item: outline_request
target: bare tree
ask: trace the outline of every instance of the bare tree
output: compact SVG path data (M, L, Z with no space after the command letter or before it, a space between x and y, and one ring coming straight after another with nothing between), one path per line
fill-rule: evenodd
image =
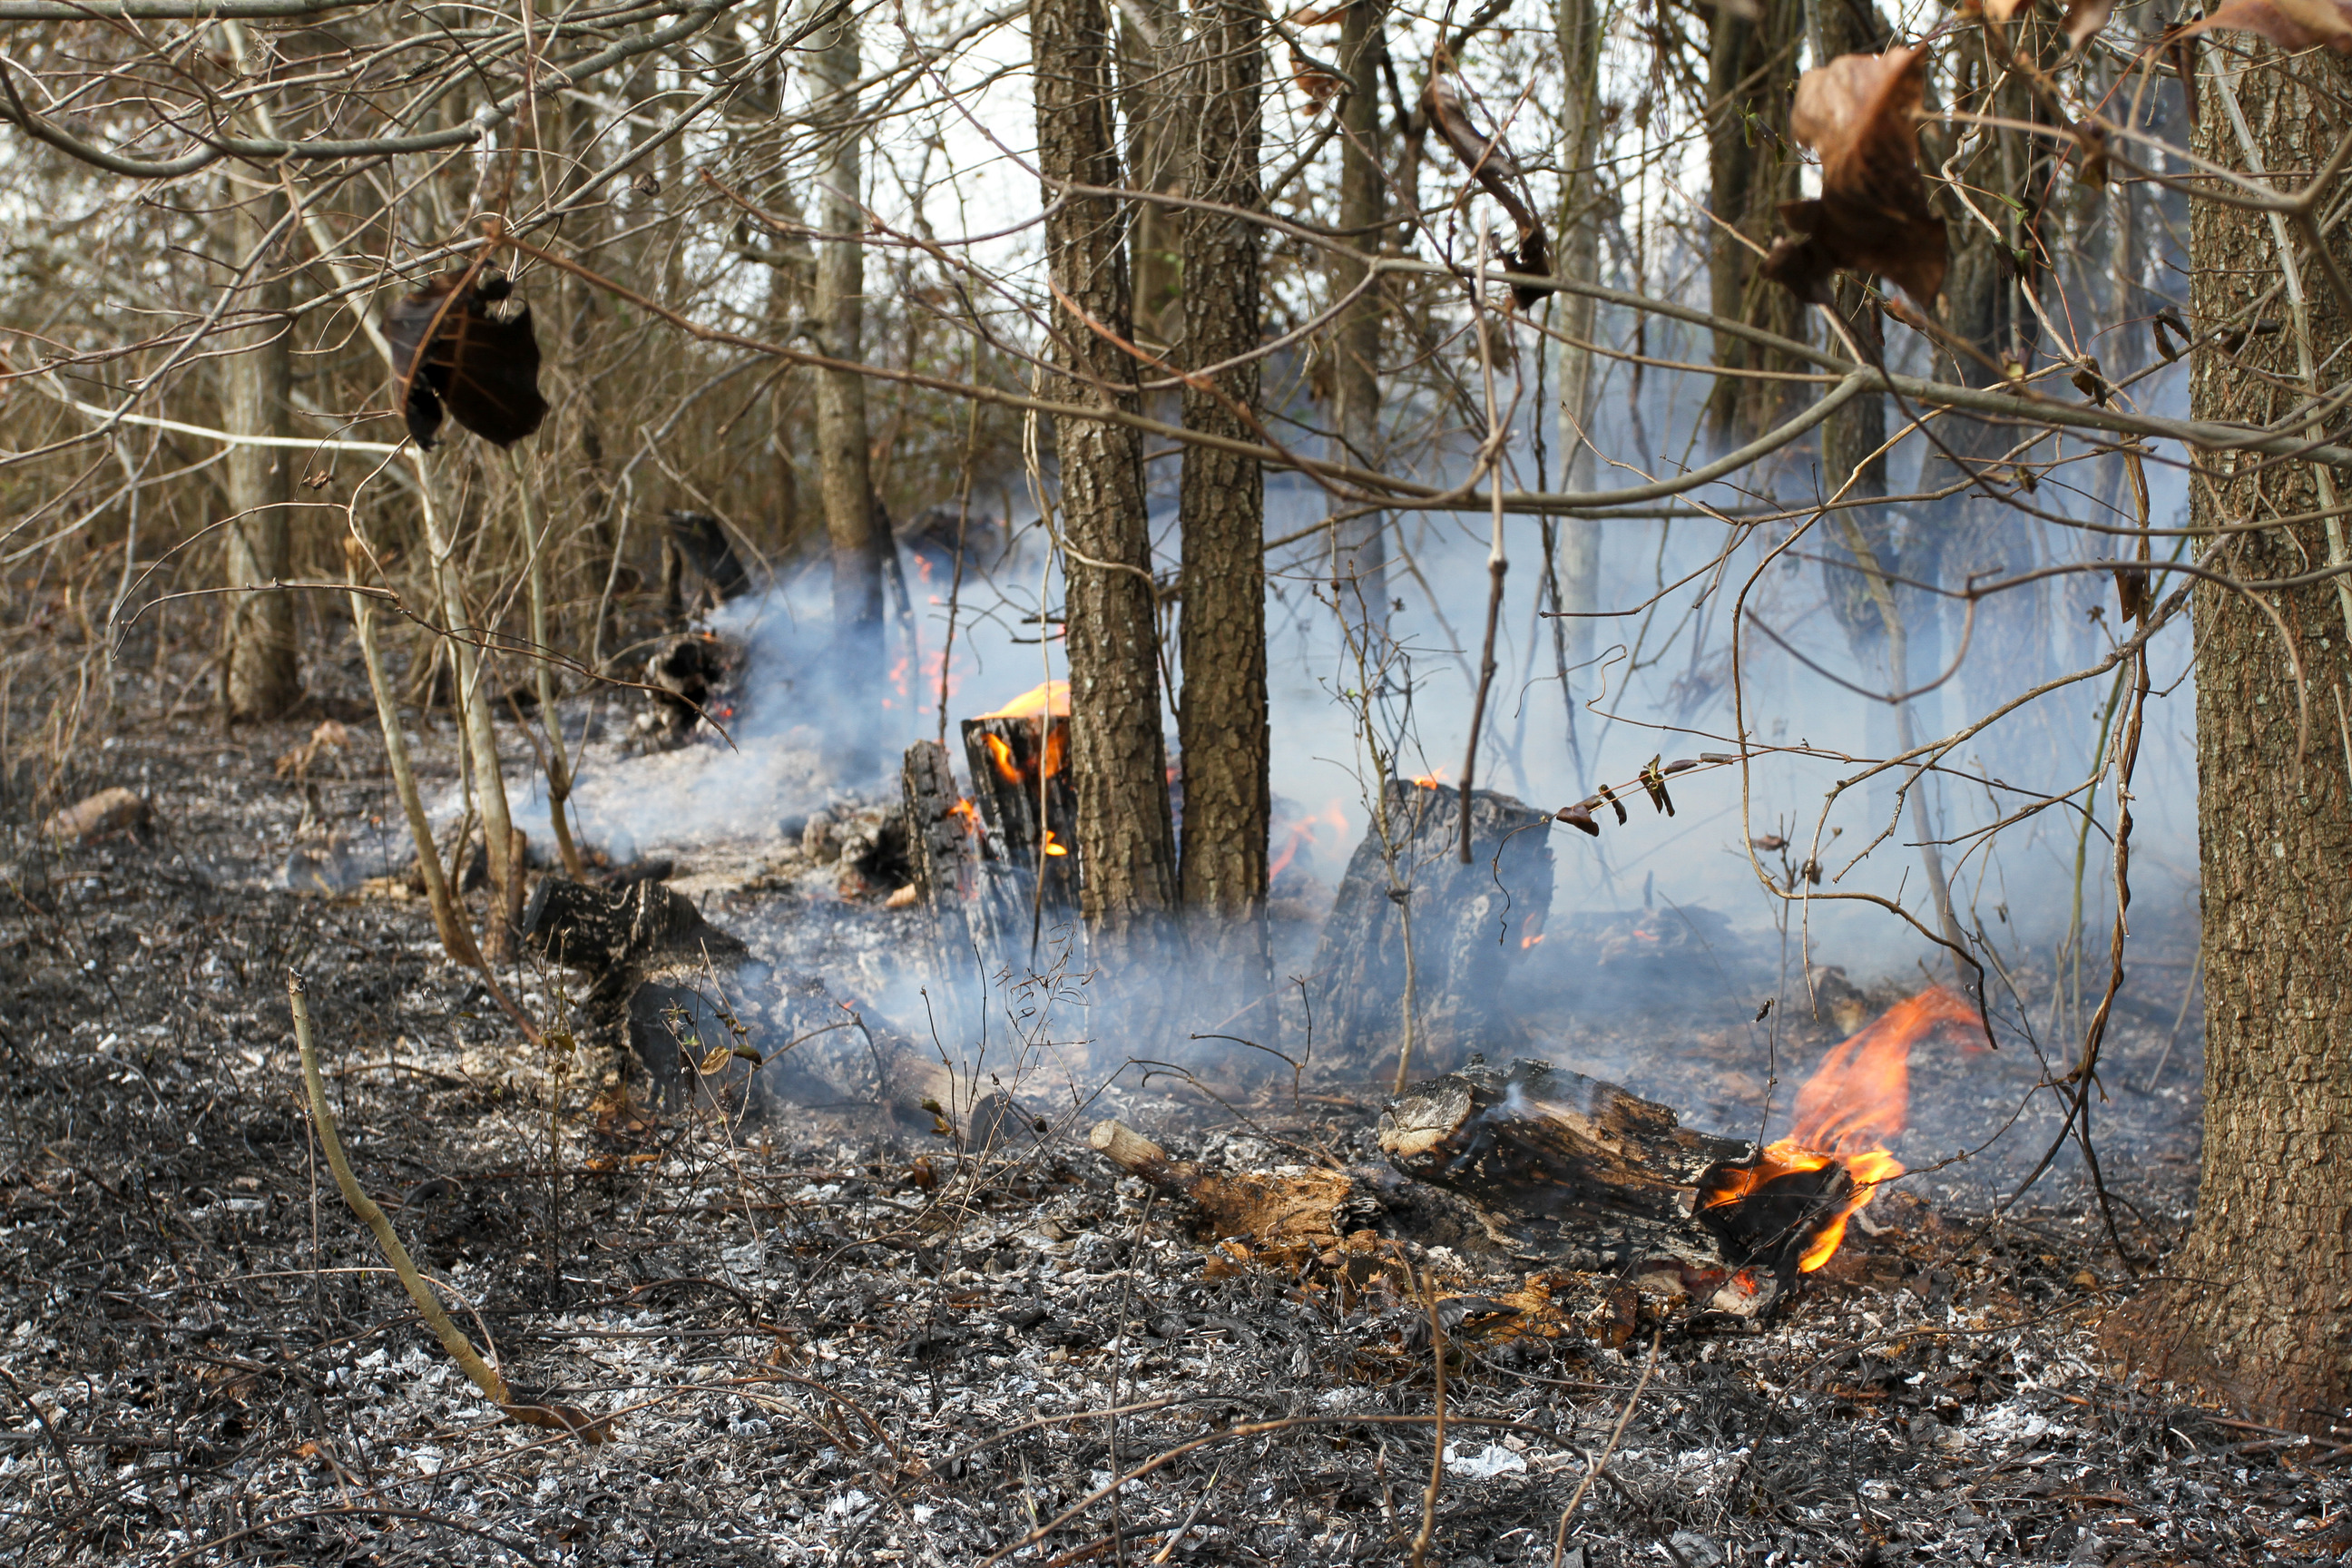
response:
M1193 444L1183 454L1180 501L1183 561L1180 724L1187 824L1181 867L1183 901L1208 931L1223 926L1244 979L1264 990L1271 742L1268 721L1263 477L1260 465L1244 455ZM1251 217L1259 210L1264 16L1261 0L1206 0L1197 7L1184 121L1190 126L1189 190L1215 209L1192 214L1183 229L1184 355L1197 379L1186 383L1183 397L1185 427L1245 441L1260 427L1261 228Z
M1132 426L1072 413L1055 418L1072 721L1070 756L1084 857L1083 908L1089 924L1109 949L1154 940L1177 902L1176 868L1160 711L1156 602L1139 438ZM1104 0L1043 0L1030 8L1039 164L1049 205L1045 236L1054 290L1057 401L1084 407L1133 413L1138 400L1125 229L1118 200L1092 194L1121 184L1113 79L1115 39Z
M834 626L838 670L852 705L861 706L878 691L883 673L884 554L890 545L878 516L872 480L865 376L853 370L827 368L816 373L815 422L822 504L832 552ZM817 179L819 223L826 237L817 243L812 313L828 357L853 364L864 357L865 269L862 142L866 133L854 89L861 70L857 25L847 6L840 6L812 53L815 79L824 95L814 108L827 139Z
M268 586L289 575L292 469L300 453L289 446L291 379L290 269L273 244L285 231L286 206L281 195L234 192L227 227L228 254L259 279L247 300L256 324L242 330L222 366L225 428L259 440L231 447L226 459L228 497L232 516L226 530L226 581L232 591L224 621L221 693L225 710L231 719L274 719L302 696L292 596Z

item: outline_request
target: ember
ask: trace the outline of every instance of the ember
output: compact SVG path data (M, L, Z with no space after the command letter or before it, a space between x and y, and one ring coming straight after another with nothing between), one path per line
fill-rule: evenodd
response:
M1913 1044L1942 1026L1975 1025L1977 1011L1958 994L1937 985L1901 1003L1832 1049L1798 1094L1790 1134L1764 1148L1754 1161L1717 1165L1699 1183L1698 1218L1718 1236L1738 1261L1777 1260L1784 1270L1792 1251L1797 1272L1817 1271L1836 1253L1850 1217L1905 1169L1884 1146L1907 1124L1909 1053Z

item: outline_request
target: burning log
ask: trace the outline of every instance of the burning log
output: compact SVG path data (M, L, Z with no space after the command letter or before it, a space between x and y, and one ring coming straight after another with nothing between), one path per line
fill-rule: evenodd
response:
M999 711L963 721L961 731L973 793L968 799L959 788L949 753L937 742L919 742L906 751L901 773L908 868L925 903L933 912L951 974L971 954L987 975L1025 965L1034 930L1069 919L1078 909L1080 858L1076 842L1076 799L1065 770L1068 736L1067 683L1054 680L1025 693Z
M1080 865L1076 829L1076 795L1065 769L1068 741L1069 700L1066 681L1049 681L1013 700L1002 710L962 721L961 730L975 801L988 837L988 858L1016 866L1044 867L1044 907L1048 917L1068 915L1077 910Z
M1493 791L1472 792L1472 863L1459 861L1461 793L1429 782L1394 780L1383 793L1384 819L1371 823L1351 858L1318 942L1309 984L1319 1058L1334 1066L1362 1073L1402 1050L1407 1038L1405 1003L1409 978L1413 994L1410 1035L1414 1066L1444 1067L1511 1035L1503 998L1510 971L1541 936L1550 902L1554 868L1546 833L1549 816Z

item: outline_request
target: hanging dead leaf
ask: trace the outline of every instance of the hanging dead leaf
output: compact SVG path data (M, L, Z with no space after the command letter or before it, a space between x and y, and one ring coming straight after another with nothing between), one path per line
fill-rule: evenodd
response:
M1599 837L1601 829L1588 807L1580 805L1560 809L1555 814L1556 819L1590 836Z
M536 431L549 409L538 388L540 353L528 306L503 320L491 309L510 295L512 286L503 274L485 268L461 298L451 298L464 274L446 274L394 304L383 326L400 380L407 428L421 448L432 448L446 412L465 428L504 447Z
M1948 265L1945 225L1930 212L1917 163L1916 117L1924 87L1927 61L1924 48L1893 49L1883 55L1847 55L1804 73L1798 87L1790 121L1791 133L1822 157L1822 197L1781 204L1780 216L1794 234L1776 241L1760 271L1808 302L1830 303L1830 279L1838 269L1882 274L1900 286L1924 310L1932 312Z
M1608 785L1604 784L1598 789L1599 799L1606 802L1614 811L1617 822L1622 826L1628 820L1628 815L1625 807Z
M1442 52L1433 64L1423 103L1423 113L1475 182L1510 215L1517 229L1517 245L1499 258L1509 272L1546 277L1551 273L1548 233L1529 197L1523 172L1500 135L1482 132L1472 122L1453 83L1445 57ZM1523 283L1512 285L1513 300L1522 310L1556 290L1545 285Z
M2063 25L2073 48L2079 52L2090 38L2102 30L2112 16L2115 0L2073 0L2064 15Z
M2289 50L2324 46L2339 54L2352 52L2352 0L2229 0L2200 21L2189 24L2168 37L2183 37L2203 31L2225 31L2254 34Z
M1308 100L1307 113L1311 118L1318 115L1344 84L1341 78L1302 54L1295 47L1288 51L1293 82Z

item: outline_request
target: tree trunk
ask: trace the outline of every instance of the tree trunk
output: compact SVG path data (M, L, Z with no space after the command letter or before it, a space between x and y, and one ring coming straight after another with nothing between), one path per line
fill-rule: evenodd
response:
M815 414L821 496L832 555L834 634L839 687L851 735L863 735L870 700L878 694L884 669L883 552L887 542L877 523L872 485L865 378L854 371L823 370L816 374ZM859 76L859 43L855 23L845 13L813 56L816 83L829 95L816 114L838 129L828 161L817 175L819 227L829 235L856 235L863 231L861 144L864 132L856 125L857 105L847 93ZM812 313L827 355L848 363L863 359L863 246L854 239L832 239L817 243ZM860 769L872 759L861 757L852 761Z
M1186 172L1185 126L1181 119L1177 72L1183 47L1183 16L1173 0L1131 0L1119 7L1121 103L1127 121L1129 169L1132 189L1160 193L1181 191ZM1139 340L1155 346L1172 342L1184 322L1181 309L1187 277L1178 253L1187 218L1180 210L1142 201L1133 210L1129 233L1134 322ZM1216 32L1221 25L1211 11L1198 26L1205 32Z
M1358 90L1343 89L1337 102L1341 144L1339 201L1340 237L1365 255L1367 261L1341 260L1335 269L1335 291L1341 296L1361 285L1381 246L1386 211L1379 98L1380 75L1386 53L1383 35L1384 0L1355 0L1342 19L1338 64L1358 85ZM1384 304L1377 284L1343 310L1333 329L1335 460L1360 466L1377 466L1381 458L1379 374ZM1331 584L1344 626L1383 639L1389 624L1384 513L1374 512L1341 521L1332 531ZM1367 650L1367 663L1377 667L1381 655Z
M1761 16L1751 22L1727 6L1712 9L1708 91L1711 202L1716 221L1708 228L1711 310L1717 316L1753 323L1786 337L1802 339L1803 310L1788 289L1769 284L1756 271L1760 254L1749 243L1768 247L1778 226L1778 205L1796 195L1798 162L1788 132L1802 11L1801 0L1762 0ZM1790 405L1789 383L1727 375L1717 381L1709 400L1710 420L1727 442L1746 438L1782 416ZM1726 368L1796 370L1782 355L1719 331L1714 341L1714 363Z
M1151 935L1176 902L1174 850L1160 712L1156 607L1139 437L1127 426L1065 416L1055 422L1072 715L1071 763L1084 862L1083 912L1096 937L1114 947ZM1054 313L1055 355L1064 371L1047 395L1065 402L1134 409L1136 363L1109 336L1129 340L1131 327L1122 212L1116 200L1087 196L1061 204L1044 225L1052 281L1061 296ZM1114 188L1121 184L1112 82L1114 39L1105 0L1041 0L1030 8L1039 163L1048 205L1060 200L1066 183Z
M2334 582L2260 594L2283 620L2305 664L2312 743L2299 746L2297 677L2262 608L2227 587L2199 583L2194 608L2207 1041L2201 1187L2190 1237L2165 1271L2178 1281L2143 1300L2136 1319L2162 1371L2204 1380L2268 1421L2340 1436L2352 1382L2352 1120L2343 1113L2352 1073L2352 968L2345 961L2352 917L2352 782L2337 730L2352 664L2352 609ZM2234 356L2209 343L2194 356L2191 417L2265 422L2284 415L2352 337L2352 322L2303 246L2285 258L2268 216L2207 201L2192 208L2192 319L2201 332L2237 318L2284 277L2286 331L2251 337ZM2341 108L2352 71L2320 51L2293 57L2247 40L2254 62L2233 84L2260 164L2239 143L2228 78L2210 75L2194 146L2200 156L2244 172L2308 170L2325 162L2347 131ZM2196 528L2335 507L2335 477L2303 464L2240 460L2190 489ZM2305 521L2241 536L2217 564L2254 584L2347 559L2340 530ZM2352 265L2352 245L2337 235L2335 254Z
M282 590L236 591L285 578L289 569L291 478L299 450L288 447L238 445L228 449L226 484L234 520L226 531L227 598L224 627L222 694L225 711L231 720L270 719L284 712L302 696L291 595ZM290 302L290 283L275 255L261 257L256 267L261 279L246 305L272 318L233 335L241 342L224 363L226 427L233 433L282 438L290 435L291 328L283 313ZM282 196L255 197L233 208L231 257L241 262L253 256L284 202Z
M1257 995L1268 990L1265 904L1268 874L1270 742L1265 602L1263 478L1255 459L1189 445L1182 457L1180 498L1182 562L1181 736L1186 825L1181 848L1181 884L1184 905L1213 927L1227 961L1213 967ZM1246 211L1259 206L1263 14L1255 0L1226 0L1202 12L1194 59L1195 93L1186 109L1192 134L1188 183L1194 196ZM1260 342L1260 228L1242 218L1206 212L1191 215L1182 237L1186 363L1197 368L1251 353ZM1182 395L1186 428L1247 441L1260 398L1260 368L1255 361Z
M1556 20L1563 78L1561 168L1569 173L1559 227L1559 272L1565 279L1589 283L1599 281L1599 247L1604 203L1612 200L1612 186L1597 167L1604 143L1600 121L1599 58L1601 37L1594 0L1559 0ZM1601 525L1596 519L1544 520L1547 587L1553 609L1566 613L1549 621L1571 752L1577 752L1577 703L1571 674L1591 662L1595 641L1595 622L1588 617L1598 608ZM1562 458L1561 489L1580 492L1591 487L1596 470L1593 424L1596 385L1595 355L1588 347L1600 323L1592 299L1565 292L1556 298L1555 319L1570 342L1562 343L1559 359L1559 443Z

